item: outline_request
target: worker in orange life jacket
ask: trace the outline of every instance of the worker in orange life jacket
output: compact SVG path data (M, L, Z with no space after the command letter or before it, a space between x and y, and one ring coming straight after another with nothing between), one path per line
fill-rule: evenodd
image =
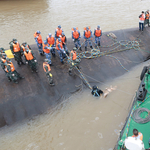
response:
M24 52L26 47L31 50L30 44L29 46L27 43L28 42L24 42L23 44L22 42L21 48L24 55Z
M49 84L53 86L54 86L53 79L52 78L51 69L48 63L50 61L47 59L46 58L44 63L43 61L43 68L47 78L48 78Z
M5 53L4 47L3 49L1 46L0 51L1 53Z
M51 51L52 47L49 47L49 45L46 40L44 40L43 47L44 52L46 57L47 60L48 58L48 63L51 67L52 64L51 59Z
M150 27L149 22L150 15L149 14L149 10L147 10L145 14L145 15L144 28L147 23L149 28Z
M144 25L145 15L143 10L142 13L139 17L139 30L141 31L142 30L143 32Z
M65 52L60 38L59 37L56 41L56 48L60 58L61 63L64 64L64 63L63 59L66 58L66 52Z
M21 55L22 57L21 53L22 54L20 45L17 41L17 39L13 39L9 44L10 44L10 48L13 54L15 59L20 67L22 63L23 65L24 63L22 60L22 59Z
M42 43L43 43L41 33L40 31L36 31L34 34L34 38L36 43L37 43L38 49L41 56L44 56L43 48Z
M85 44L85 51L87 51L87 44L89 43L91 49L93 49L92 44L91 40L92 42L92 36L93 38L92 31L88 28L90 27L86 27L84 31L83 38L84 36Z
M133 129L133 136L131 137L134 137L136 139L140 139L142 142L143 138L143 134L139 132L138 131L137 129Z
M62 30L61 25L58 25L58 28L56 28L55 33L55 37L57 40L62 33L63 33L63 28Z
M69 75L72 75L72 70L74 66L78 66L77 67L79 70L79 65L80 61L77 57L76 51L77 51L76 47L74 47L72 51L70 53L70 62Z
M25 56L26 64L30 64L29 65L33 73L34 71L37 72L38 72L37 67L37 61L33 54L33 52L27 47L25 47L24 56Z
M69 56L69 54L67 46L67 39L63 31L61 36L60 34L60 38L62 42L63 47L67 55Z
M5 53L1 53L0 51L0 64L5 73L6 73L5 69L5 65L4 64L6 61L6 54Z
M16 80L21 79L25 78L21 76L20 75L17 71L16 71L14 66L10 59L8 58L6 58L5 67L5 71L7 72L6 75L8 77L9 81L14 81L12 82L18 83L18 81Z
M47 41L49 47L51 47L51 52L53 57L55 57L55 49L56 39L50 32L46 38L46 42Z
M97 29L94 30L95 41L96 47L99 46L100 46L100 38L102 35L102 30L101 30L99 25L98 24Z
M78 46L81 51L82 51L80 41L81 36L80 35L80 30L79 32L78 28L74 27L72 30L72 38L74 42L76 48L78 48Z

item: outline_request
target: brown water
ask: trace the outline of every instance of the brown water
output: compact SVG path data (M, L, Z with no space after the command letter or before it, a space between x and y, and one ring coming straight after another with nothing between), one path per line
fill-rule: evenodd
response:
M129 110L128 109L140 82L139 76L143 67L147 62L138 66L122 77L112 80L105 84L100 84L102 90L111 85L117 86L117 90L109 94L107 98L101 98L101 99L92 97L89 90L86 90L72 97L54 109L49 111L45 114L36 117L32 120L26 120L13 126L0 129L0 149L3 150L112 150L117 140L119 131L122 127ZM10 1L0 1L0 47L9 48L9 41L16 37L20 43L26 41L30 44L34 44L33 34L36 30L40 30L44 39L49 32L54 33L55 28L60 24L66 33L67 37L71 37L71 27L78 26L82 35L84 26L91 26L92 32L99 23L103 31L116 30L126 28L138 27L138 15L143 10L147 10L150 4L150 0L93 0L95 1L87 0L56 0L34 0L18 1L12 0Z
M81 35L83 35L83 28L86 26L91 26L92 32L97 25L100 25L103 32L127 28L138 27L138 17L142 10L147 10L150 5L150 1L148 0L92 0L48 0L0 0L0 36L1 38L0 43L0 47L9 48L9 43L13 38L17 38L20 43L26 41L30 44L35 44L34 40L33 35L35 31L40 30L44 40L50 31L53 35L56 27L60 24L62 27L67 37L71 37L71 28L75 26L78 27L81 32Z
M36 117L32 120L25 120L24 122L16 124L10 127L5 127L0 130L0 145L2 150L112 150L118 138L119 132L122 128L129 111L135 92L138 88L140 81L139 76L144 65L148 65L148 62L146 62L134 68L129 72L122 76L104 84L102 82L100 88L103 89L110 86L117 86L117 89L109 94L107 98L94 98L90 93L88 89L77 94L68 99L62 103L53 110L48 111L47 113Z

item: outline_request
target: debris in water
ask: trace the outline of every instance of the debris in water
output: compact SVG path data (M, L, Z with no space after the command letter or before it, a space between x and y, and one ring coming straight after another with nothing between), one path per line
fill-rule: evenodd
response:
M95 120L99 120L99 117L96 117Z
M99 138L103 138L103 137L102 133L98 132L98 136Z

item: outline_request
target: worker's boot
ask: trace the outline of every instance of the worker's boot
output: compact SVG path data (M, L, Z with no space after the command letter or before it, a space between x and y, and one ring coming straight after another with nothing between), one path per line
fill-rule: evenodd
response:
M94 47L90 46L91 49L94 49L92 48Z
M72 76L72 73L70 69L69 71L69 75Z
M82 51L81 47L80 46L79 50Z
M81 68L79 66L75 66L80 70Z
M85 51L87 51L87 47L85 47Z
M98 46L101 46L100 43L101 42L98 42Z
M48 84L52 85L50 86L52 86L56 85L52 82Z

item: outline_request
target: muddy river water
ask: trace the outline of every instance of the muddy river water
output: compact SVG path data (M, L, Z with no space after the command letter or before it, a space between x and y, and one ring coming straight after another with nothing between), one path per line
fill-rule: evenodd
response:
M110 93L107 98L93 98L88 89L81 92L71 97L52 110L47 111L44 115L37 116L32 120L26 120L22 122L19 122L9 127L4 127L0 129L0 149L3 150L112 150L117 140L119 132L122 128L131 105L132 100L140 82L139 78L142 68L150 62L146 62L137 66L122 76L113 80L104 83L100 81L99 88L104 89L112 85L118 88ZM90 26L93 31L96 26L100 25L103 32L134 27L138 27L138 16L142 10L148 10L147 6L150 6L150 0L79 0L25 0L27 1L19 0L7 0L5 1L0 1L0 47L9 48L9 43L13 38L17 38L20 43L26 41L30 44L34 44L33 33L37 30L41 31L43 39L44 39L50 31L53 35L56 28L60 23L67 37L71 37L71 28L77 26L83 35L83 28L86 26Z

